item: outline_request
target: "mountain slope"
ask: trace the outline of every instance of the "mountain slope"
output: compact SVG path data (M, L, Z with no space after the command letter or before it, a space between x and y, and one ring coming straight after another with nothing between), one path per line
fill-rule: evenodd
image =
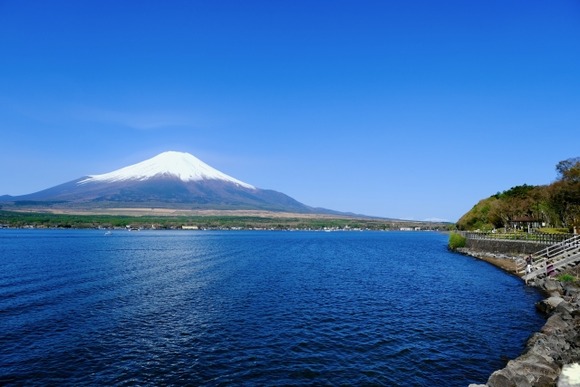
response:
M254 210L280 211L304 213L338 213L333 211L309 207L280 192L260 189L232 177L215 169L188 153L174 152L165 152L148 160L100 175L91 175L34 193L15 197L1 197L0 202L11 202L15 205L63 207L70 208L152 207L189 209Z

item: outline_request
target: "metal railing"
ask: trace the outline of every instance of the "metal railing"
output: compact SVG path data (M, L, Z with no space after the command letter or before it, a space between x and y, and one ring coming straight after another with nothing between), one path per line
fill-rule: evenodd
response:
M554 244L531 255L532 263L527 273L526 271L527 263L522 260L518 260L516 269L526 282L531 279L548 275L550 275L549 271L556 272L570 264L576 263L580 261L580 234Z

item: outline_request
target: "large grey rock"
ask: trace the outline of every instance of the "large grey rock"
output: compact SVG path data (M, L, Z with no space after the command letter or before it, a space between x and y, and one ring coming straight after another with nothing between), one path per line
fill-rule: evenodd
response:
M572 297L578 296L580 293L580 287L579 287L574 283L565 283L563 286L563 292L565 296Z
M553 312L560 303L564 301L565 300L561 297L557 296L552 296L537 303L536 305L537 309L544 313L549 314Z
M575 310L574 306L568 302L564 301L564 302L559 303L555 309L554 308L554 313L558 315L564 320L570 320L573 318L573 314Z
M494 372L489 379L487 383L489 387L521 387L544 386L554 386L559 374L559 368L541 356L535 355L525 355L517 359L510 361L504 369Z
M544 280L543 286L544 290L550 294L561 293L562 289L561 283L560 282L556 280L551 278L548 278Z
M536 333L527 341L525 353L516 359L509 361L506 367L493 373L487 382L488 387L518 387L555 386L561 371L561 366L580 361L580 318L572 318L569 311L573 306L562 300L551 300L546 304L556 305L555 312L548 320L540 332Z

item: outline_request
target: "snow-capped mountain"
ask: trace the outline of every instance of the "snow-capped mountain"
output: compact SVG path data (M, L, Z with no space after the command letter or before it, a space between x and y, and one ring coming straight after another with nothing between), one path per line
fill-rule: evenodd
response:
M85 179L80 181L79 184L83 184L95 182L115 182L131 180L146 180L157 177L175 177L184 182L208 180L220 180L232 183L248 189L256 189L251 185L243 182L227 175L217 170L188 153L169 151L160 154L148 160L104 174L98 175L91 175Z
M171 151L162 153L150 159L105 174L89 175L39 192L15 197L9 196L0 196L0 202L17 206L28 206L80 208L151 208L253 210L278 211L304 213L334 213L334 211L313 208L303 204L282 193L271 190L260 189L230 176L208 165L189 153L175 152Z

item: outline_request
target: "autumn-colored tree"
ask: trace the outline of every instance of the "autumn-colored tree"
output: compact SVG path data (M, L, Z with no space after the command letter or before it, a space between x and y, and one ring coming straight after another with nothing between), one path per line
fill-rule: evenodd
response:
M578 229L580 228L580 157L575 157L559 162L556 167L560 178L550 186L550 194L552 206L557 214L563 226Z
M461 217L457 223L458 229L469 230L479 229L483 230L507 227L513 219L528 218L544 223L553 227L560 227L580 229L580 156L559 162L556 166L558 177L554 183L546 186L540 186L520 185L482 200L474 206L471 210Z
M565 160L561 161L556 165L556 169L559 175L559 181L576 182L576 183L580 182L580 157L576 157Z

